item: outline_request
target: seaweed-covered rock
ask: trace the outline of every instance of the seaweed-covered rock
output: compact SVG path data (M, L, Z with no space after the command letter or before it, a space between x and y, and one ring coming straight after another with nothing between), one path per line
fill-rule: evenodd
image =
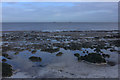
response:
M110 49L111 52L115 52L117 50L114 49Z
M79 55L78 60L79 63L82 59L82 56L80 57Z
M96 45L95 48L98 49L105 49L106 44L105 43L107 42L103 41L96 41Z
M83 57L83 60L94 63L105 63L106 61L102 56L102 55L94 53L91 53Z
M96 36L97 37L93 37L96 39L100 39L100 37Z
M82 43L82 47L85 48L91 48L91 47L93 44L89 42L84 42L86 43Z
M43 60L39 57L31 56L29 59L34 62L41 62Z
M102 52L100 48L98 46L94 51L97 53L101 53Z
M80 56L78 57L78 61L84 60L92 63L106 63L106 61L102 56L102 55L95 53L91 53L89 54L84 56Z
M81 50L82 46L82 45L78 43L74 43L72 41L69 45L71 46L67 47L68 49L73 50Z
M30 53L34 54L38 51L34 50Z
M7 58L9 55L5 53L1 55L5 57Z
M8 57L10 56L6 53L5 53L1 55L8 59L11 59L11 57Z
M79 57L80 56L79 53L75 53L74 56Z
M2 77L8 77L12 76L13 72L12 71L12 66L6 63L2 63Z
M17 52L20 51L24 51L25 49L18 47L20 48L12 48L12 50Z
M2 48L2 52L6 52L12 50L10 45L6 46L3 45Z
M55 43L52 45L60 48L64 48L66 50L81 50L82 46L80 43L76 43L73 42L69 43Z
M111 43L113 44L117 47L120 47L120 40L115 40Z
M57 56L62 56L62 54L64 53L60 52L55 55Z
M52 53L60 51L59 50L59 48L54 48L56 49L50 48L46 49L42 49L41 51L48 52Z
M117 64L115 62L109 61L106 63L111 66L115 66Z
M86 53L89 53L89 51L86 51Z
M110 58L110 55L108 54L103 54L101 55L105 58Z
M18 55L19 53L20 52L15 52L14 55Z
M7 60L6 59L2 59L2 62L6 62Z

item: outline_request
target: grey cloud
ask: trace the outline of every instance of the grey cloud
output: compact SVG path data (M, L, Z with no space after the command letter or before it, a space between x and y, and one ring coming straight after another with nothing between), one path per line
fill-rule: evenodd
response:
M16 7L11 5L13 4L9 4L12 6L4 6L3 4L3 21L11 21L9 20L16 21L36 21L40 22L39 21L43 22L48 21L46 22L53 21L60 21L62 22L67 21L76 22L74 21L78 22L82 22L80 21L84 22L87 21L85 22L94 21L92 22L97 21L101 21L99 22L104 21L102 22L107 21L113 21L113 22L117 21L117 12L118 6L117 8L117 3L112 3L114 2L109 3L105 2L102 3L98 2L99 3L92 2L88 2L90 3L84 2L86 3L73 3L74 5L72 6L66 6L67 4L66 5L62 6L56 6L58 5L50 6L41 6L30 3L25 4L23 3L22 5L18 3L16 3L16 5L18 4L24 7ZM69 2L68 4L69 5Z

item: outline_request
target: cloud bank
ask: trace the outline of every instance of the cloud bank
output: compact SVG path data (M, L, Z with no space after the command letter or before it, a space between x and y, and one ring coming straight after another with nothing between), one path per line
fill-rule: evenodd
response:
M3 14L3 22L117 22L118 16L118 6L117 2L81 2L83 3L79 2L75 3L76 2L59 2L59 3L54 2L48 3L50 2L26 2L8 3L4 2L2 6L3 10L2 12Z

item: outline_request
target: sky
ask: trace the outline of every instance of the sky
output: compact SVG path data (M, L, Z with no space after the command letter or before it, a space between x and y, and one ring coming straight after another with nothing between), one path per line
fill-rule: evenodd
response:
M118 18L118 3L116 2L3 2L2 5L2 18L3 22L117 22Z
M120 0L0 0L3 2L116 2L120 1Z

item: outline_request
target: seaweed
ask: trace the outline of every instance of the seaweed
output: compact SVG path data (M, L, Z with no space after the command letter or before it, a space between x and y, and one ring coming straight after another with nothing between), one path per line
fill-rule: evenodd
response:
M33 62L41 62L42 60L42 58L33 56L32 56L28 59L31 60Z
M86 54L83 58L82 56L82 60L83 60L94 63L106 63L106 61L102 56L102 55L95 53L91 53L87 55Z
M74 43L73 42L69 43L55 43L52 45L60 48L64 48L66 50L80 50L82 47L82 45L78 43ZM68 47L68 45L69 45L69 46Z
M81 56L78 57L78 62L82 61L83 60L82 57L84 56L79 57Z
M83 56L79 56L77 53L78 61L84 60L88 62L95 63L106 63L106 61L103 57L102 55L95 53L88 53L90 54Z
M57 56L62 56L62 54L64 53L60 52L55 55Z
M20 52L15 52L14 55L18 55L19 53Z
M93 37L96 39L100 39L100 37L96 36L97 37Z
M95 48L104 49L105 49L106 44L105 43L107 42L103 41L96 41L96 44Z
M14 48L11 50L16 51L24 51L26 49L18 48Z
M112 61L108 61L107 64L111 66L115 66L116 64L116 63Z
M102 54L103 57L106 58L110 58L110 55L106 54Z
M1 55L5 57L7 58L9 55L5 53Z
M11 59L7 53L4 53L1 55L8 59Z
M82 47L85 48L91 48L92 44L93 43L88 42L84 42L83 44L82 42Z
M102 52L100 48L98 46L94 51L97 53L101 53Z
M118 40L114 40L110 41L111 44L117 47L120 47L120 40L116 39Z
M79 53L75 53L74 56L79 57L80 56Z
M34 54L38 51L34 50L30 53Z
M50 48L46 48L48 49L41 49L41 51L48 52L52 53L60 51L59 50L59 48L54 48L56 49Z
M118 50L112 49L109 50L112 52L114 52Z
M80 50L82 47L82 45L77 43L70 43L70 47L67 47L71 50Z
M12 71L12 66L6 63L2 63L2 77L8 77L12 76L13 72L12 73L13 69Z
M3 46L2 44L2 52L6 52L11 50L11 47L9 46Z
M7 60L6 59L2 59L2 62L6 62Z

